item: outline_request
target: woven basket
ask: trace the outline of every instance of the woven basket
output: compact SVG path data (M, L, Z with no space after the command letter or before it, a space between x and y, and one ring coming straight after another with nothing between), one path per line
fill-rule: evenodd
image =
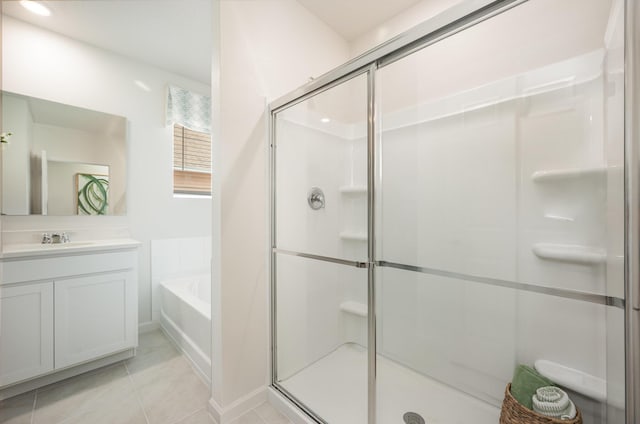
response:
M508 384L505 391L505 396L503 401L499 423L502 424L582 424L583 422L580 411L578 409L576 417L572 420L562 420L549 417L539 414L527 408L519 403L512 395L510 391L511 384Z

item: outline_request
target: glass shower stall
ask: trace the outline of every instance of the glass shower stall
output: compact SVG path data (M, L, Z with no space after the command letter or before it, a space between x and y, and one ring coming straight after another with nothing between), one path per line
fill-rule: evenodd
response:
M636 56L638 6L634 0L467 1L270 104L271 186L271 342L272 387L316 421L333 424L450 423L497 424L506 388L519 364L531 366L566 390L587 423L636 423L636 417L638 240L638 100Z

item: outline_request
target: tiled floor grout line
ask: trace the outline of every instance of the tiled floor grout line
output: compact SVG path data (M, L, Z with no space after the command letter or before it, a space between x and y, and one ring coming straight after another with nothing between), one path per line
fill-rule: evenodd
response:
M139 394L137 389L133 380L133 378L127 365L126 362L123 362L129 381L134 392L139 405L141 407L145 420L147 424L151 424L147 415L146 411Z
M203 410L207 410L204 408L200 408L202 409L198 409L193 412L186 415L177 420L170 424L179 424L185 420L193 416L199 412Z
M184 357L187 363L194 373L207 388L211 393L211 384L206 381L205 377L201 374L200 370L197 369L192 360L186 360L185 354L182 350L180 346L165 330L161 325L158 330L164 335L170 345L178 352L180 356Z
M36 405L37 403L38 389L36 389L34 395L33 405L31 413L30 422L30 424L34 424L35 416Z
M185 415L170 424L179 424L185 420L189 418L197 413L203 409L198 409L193 412Z
M257 411L257 407L256 407L251 410L266 424L269 424L265 418ZM263 404L261 404L257 406L261 406Z

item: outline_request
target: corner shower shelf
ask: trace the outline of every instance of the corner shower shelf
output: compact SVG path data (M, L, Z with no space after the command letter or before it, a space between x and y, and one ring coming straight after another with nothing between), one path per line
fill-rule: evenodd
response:
M367 186L353 185L348 185L346 186L341 186L339 189L340 192L344 194L366 194L367 192Z
M368 314L367 309L367 305L359 302L353 301L346 301L340 304L340 310L358 316L363 317L367 317Z
M605 175L609 167L600 166L602 167L584 168L558 169L554 170L543 170L534 172L531 177L534 182L550 182L575 178L580 178ZM617 167L611 167L612 169Z
M534 365L536 370L542 375L548 378L559 385L563 386L570 389L601 402L607 401L606 381L602 379L578 370L574 369L546 360L537 360Z
M367 241L367 234L365 233L359 233L347 231L345 231L340 233L340 238L344 240L359 241Z
M606 252L602 249L587 246L549 243L535 243L532 248L534 254L541 259L589 265L594 265L603 263L606 259Z

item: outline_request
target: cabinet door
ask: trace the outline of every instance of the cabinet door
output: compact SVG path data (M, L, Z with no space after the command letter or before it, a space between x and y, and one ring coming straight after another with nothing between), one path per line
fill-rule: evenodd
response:
M90 360L132 347L137 344L137 287L134 272L119 272L92 276L78 277L55 281L55 368L59 369Z
M0 387L33 377L53 370L53 282L8 287L0 285Z

